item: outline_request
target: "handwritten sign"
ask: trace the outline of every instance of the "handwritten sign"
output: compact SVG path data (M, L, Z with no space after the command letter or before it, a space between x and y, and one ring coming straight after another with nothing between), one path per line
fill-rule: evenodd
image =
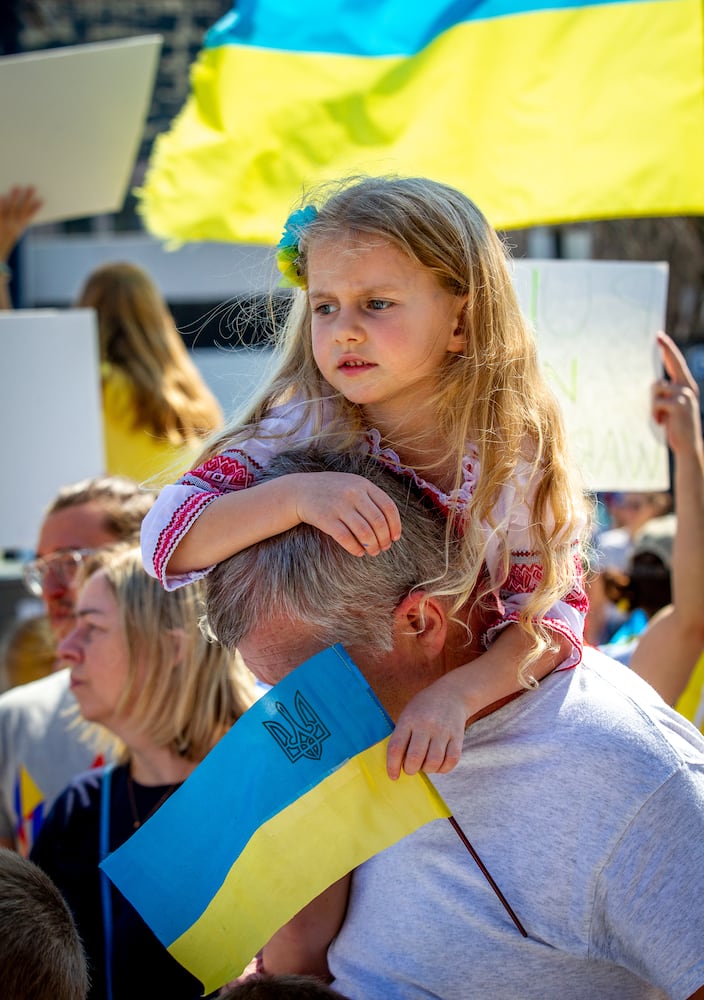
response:
M667 452L663 437L650 418L650 388L662 369L655 348L655 333L664 328L668 271L665 263L581 261L521 260L515 262L514 283L522 310L536 332L540 357L548 380L562 407L572 449L582 469L585 485L595 491L657 491L669 488Z

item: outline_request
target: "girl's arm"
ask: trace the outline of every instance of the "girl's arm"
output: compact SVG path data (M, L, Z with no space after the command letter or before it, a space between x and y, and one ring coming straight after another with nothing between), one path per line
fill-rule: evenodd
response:
M259 483L248 489L224 495L205 508L201 516L176 547L170 560L171 572L181 573L217 563L254 544L303 523L313 525L328 534L354 556L375 555L389 547L400 528L397 509L388 496L364 477L335 472L285 474Z
M347 905L351 875L348 874L327 889L310 903L276 933L263 949L261 957L263 969L269 974L297 974L314 976L327 981L330 977L327 961L327 949L343 923Z
M375 555L389 547L401 534L400 518L396 506L384 492L361 476L331 472L293 474L265 480L250 486L246 479L238 474L234 483L224 484L222 475L223 457L219 455L185 477L179 485L164 488L142 524L142 550L146 569L169 589L204 575L215 564L256 543L302 523L308 523L327 533L353 555ZM215 488L209 489L208 477L215 482Z
M489 649L467 663L449 672L413 698L400 715L388 745L387 756L387 771L392 779L397 779L403 769L408 775L423 770L429 773L447 773L455 767L461 756L465 728L469 723L498 708L509 697L525 690L518 680L518 668L530 646L530 639L517 625L509 625L502 630ZM572 647L571 640L557 634L558 650L545 652L532 666L532 675L539 681L565 660Z
M704 647L704 616L702 612L702 594L704 590L704 445L702 437L698 387L681 353L672 340L663 333L658 338L666 371L671 381L657 381L653 388L653 415L657 423L665 426L669 445L674 455L674 492L676 524L672 558L672 606L654 617L641 637L631 657L630 666L653 686L668 703L674 704L682 693Z

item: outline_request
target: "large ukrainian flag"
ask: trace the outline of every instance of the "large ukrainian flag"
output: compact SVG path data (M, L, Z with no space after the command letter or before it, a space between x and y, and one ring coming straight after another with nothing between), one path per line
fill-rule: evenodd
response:
M277 929L319 893L361 863L431 820L451 815L425 774L391 781L386 774L386 746L393 724L342 646L335 646L307 661L264 696L235 725L181 787L136 834L100 866L141 915L172 955L204 984L206 993L235 978Z
M215 240L276 244L286 217L303 188L321 180L359 172L425 175L458 187L475 200L497 228L510 228L583 219L704 212L704 90L702 0L359 0L238 0L236 8L212 28L192 72L192 94L169 132L158 137L140 199L146 225L157 236L175 241Z

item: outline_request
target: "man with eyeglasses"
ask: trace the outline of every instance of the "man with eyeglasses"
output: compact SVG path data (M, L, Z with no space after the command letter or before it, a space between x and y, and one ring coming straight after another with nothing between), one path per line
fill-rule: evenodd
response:
M79 738L70 709L75 705L69 686L69 670L59 669L48 677L11 689L0 696L0 846L9 847L28 855L39 827L52 802L75 775L99 762L90 748ZM73 627L76 576L85 557L100 548L123 541L138 541L141 522L153 501L153 495L140 489L137 483L123 477L99 477L63 487L45 513L37 545L37 557L24 566L24 581L31 592L43 598L49 622L58 645Z

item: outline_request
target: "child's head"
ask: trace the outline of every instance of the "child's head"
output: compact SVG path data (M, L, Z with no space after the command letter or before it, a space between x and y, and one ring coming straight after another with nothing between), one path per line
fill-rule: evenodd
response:
M462 319L463 349L460 366L476 374L478 367L506 363L512 351L512 332L521 343L519 349L524 353L524 327L509 273L505 248L479 208L465 195L452 187L424 178L367 178L319 189L293 225L293 238L298 250L287 274L304 289L310 284L311 251L322 244L334 254L336 245L341 248L352 243L369 246L380 240L398 248L416 264L429 270L444 290L467 301ZM295 320L299 334L309 344L311 313L304 296ZM459 377L461 373L453 371L457 358L447 358L447 372Z
M357 244L360 248L383 245L395 247L415 265L428 270L440 288L464 303L457 330L459 348L441 355L436 378L431 386L433 421L446 452L437 461L454 460L458 478L465 441L475 440L480 448L506 445L511 455L516 453L516 441L527 434L540 439L540 417L531 401L527 408L524 397L542 397L533 337L521 314L502 242L475 204L459 190L425 178L369 177L321 186L288 221L279 256L290 282L299 286L281 339L282 364L270 387L269 401L293 390L309 400L332 397L345 425L358 431L366 425L365 414L334 392L317 369L311 341L311 309L306 289L309 283L320 284L309 267Z
M71 912L60 891L47 874L35 864L12 850L0 846L0 984L3 996L15 1000L83 1000L88 994L89 979L85 953Z

